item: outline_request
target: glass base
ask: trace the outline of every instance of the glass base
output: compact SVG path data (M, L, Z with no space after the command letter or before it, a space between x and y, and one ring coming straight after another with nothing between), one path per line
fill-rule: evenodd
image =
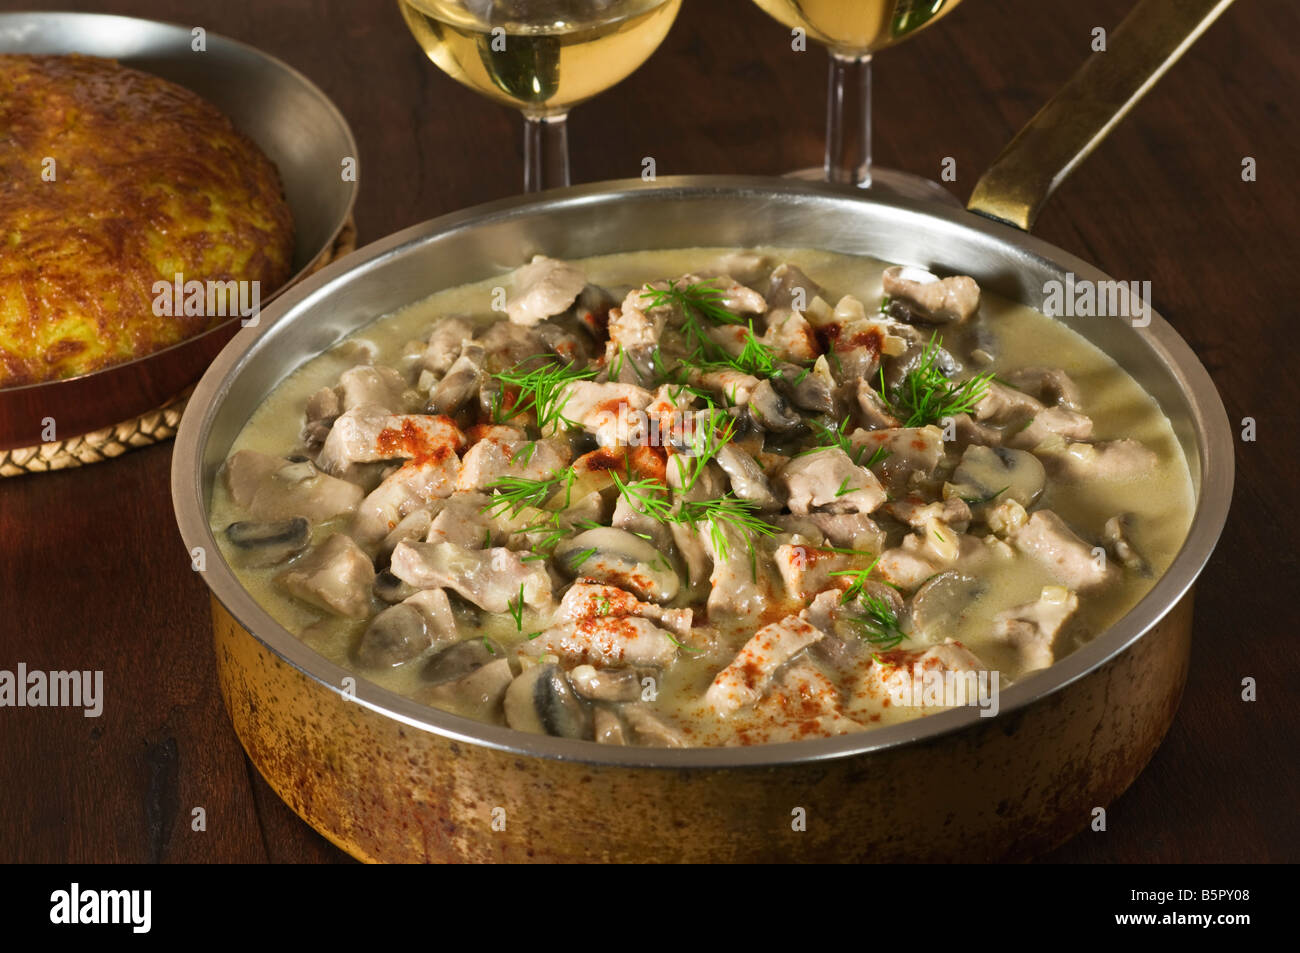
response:
M872 182L869 188L862 190L871 193L927 201L937 201L959 208L963 207L961 201L939 183L918 175L897 170L872 166ZM824 180L824 170L820 166L786 173L785 177L814 181Z

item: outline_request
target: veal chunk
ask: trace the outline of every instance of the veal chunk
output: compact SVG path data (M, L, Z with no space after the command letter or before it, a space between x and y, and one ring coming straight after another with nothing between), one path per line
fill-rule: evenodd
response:
M611 615L560 624L547 630L533 643L543 650L583 663L606 665L666 666L674 660L677 649L672 637L649 620L638 616L619 616Z
M443 460L464 446L464 435L448 417L427 415L392 415L379 407L368 405L349 410L337 419L326 438L318 459L320 468L337 475L345 471L350 464L405 458Z
M649 391L633 385L618 383L599 383L583 380L565 386L559 405L562 417L577 424L596 436L598 443L603 446L626 446L633 443L632 435L640 430L638 413L650 404L652 397ZM561 429L558 420L553 429Z
M1045 668L1054 662L1057 636L1062 627L1078 608L1078 595L1063 587L1049 586L1043 588L1038 601L1018 606L997 614L994 619L994 636L1015 646L1019 650L1024 672Z
M1065 585L1077 591L1100 586L1112 581L1118 572L1103 556L1094 556L1093 547L1077 536L1062 519L1049 509L1034 512L1023 526L1012 536L1011 541L1017 549L1042 563Z
M505 475L534 481L549 478L569 462L567 448L558 441L544 440L529 442L521 430L503 427L492 427L492 432L478 441L464 454L456 489L463 491L488 489Z
M705 699L718 713L727 714L753 704L765 694L778 670L803 649L825 637L823 633L796 615L790 615L778 622L763 627L746 644L727 667L717 674L705 695Z
M507 303L507 312L510 322L530 328L549 316L559 314L571 307L586 285L586 277L580 268L566 262L538 255L528 264L516 269L512 277L515 293Z
M670 609L638 600L635 595L617 587L579 578L570 588L561 600L553 622L558 625L608 617L637 616L648 619L683 635L690 635L693 613L691 608Z
M517 606L519 600L530 607L543 607L551 603L551 581L545 570L535 562L524 564L518 554L506 549L470 550L449 542L427 543L402 541L394 548L389 571L399 579L417 588L450 588L469 601L489 612L504 613Z
M842 449L834 447L822 449L793 458L780 473L779 480L787 488L789 509L794 514L805 515L814 510L835 513L869 513L885 501L886 495L877 478L871 471L856 465Z
M371 609L370 594L375 575L371 560L349 536L334 533L320 546L303 557L289 569L279 575L276 580L296 597L335 614L354 619L365 619Z

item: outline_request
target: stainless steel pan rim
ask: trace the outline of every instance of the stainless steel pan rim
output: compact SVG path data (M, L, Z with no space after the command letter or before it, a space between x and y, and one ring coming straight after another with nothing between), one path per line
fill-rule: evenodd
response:
M745 747L676 749L626 748L527 734L435 710L372 684L316 654L255 603L220 557L208 522L205 490L215 471L205 453L214 418L249 360L273 345L294 316L314 309L358 277L379 269L425 242L497 222L563 210L592 210L652 191L656 202L683 203L718 197L800 205L807 203L860 203L883 211L890 223L905 229L909 221L992 244L1026 262L1097 281L1110 280L1104 273L1065 251L1005 225L938 204L899 198L865 198L859 193L815 183L732 176L665 177L654 183L627 180L592 184L499 201L456 212L404 230L358 250L285 293L263 315L259 326L241 330L214 362L200 382L176 439L172 472L172 493L179 527L188 551L200 546L212 555L203 577L212 592L227 610L271 652L330 690L397 722L455 740L525 756L628 767L746 769L842 758L935 739L981 721L978 709L964 708L924 716L910 722L832 738ZM1049 696L1114 659L1150 630L1190 589L1211 554L1227 517L1233 482L1233 435L1215 386L1190 348L1154 310L1149 327L1133 330L1174 379L1189 406L1193 432L1178 435L1195 449L1188 461L1197 495L1191 529L1178 555L1147 596L1113 627L1053 666L1001 691L998 718ZM343 678L356 678L355 695L342 692ZM780 234L766 243L783 244Z

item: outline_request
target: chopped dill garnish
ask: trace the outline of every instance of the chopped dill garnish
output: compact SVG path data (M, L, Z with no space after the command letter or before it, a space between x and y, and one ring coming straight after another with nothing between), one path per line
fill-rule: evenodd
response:
M489 484L485 489L496 492L490 502L481 510L491 516L498 516L507 511L514 517L528 507L541 509L565 477L558 476L542 479L532 479L506 475Z
M766 522L758 513L758 505L752 501L739 498L729 492L717 499L682 502L675 507L669 500L666 486L651 479L628 482L621 480L617 474L610 474L619 492L634 509L659 522L695 525L701 523L708 523L712 543L719 559L726 560L728 556L727 529L732 529L745 537L752 553L754 536L771 536L780 531L778 527Z
M831 428L815 420L808 422L820 444L803 451L795 456L801 456L821 449L839 447L857 466L873 467L892 453L879 444L869 459L864 463L862 458L868 448L867 442L856 444L848 437L849 417L845 417L843 421Z
M683 322L680 330L688 352L683 362L701 369L729 369L759 377L773 377L779 374L775 349L761 341L754 329L753 321L734 314L722 305L725 294L710 280L679 287L675 280L665 289L655 289L645 286L640 293L641 300L650 302L650 307L674 307L682 314ZM709 334L710 326L737 325L746 327L745 341L739 354L733 355Z
M828 575L849 577L853 580L850 585L841 595L840 604L846 604L863 593L865 585L869 582L870 573L874 570L881 557L877 555L866 568L849 570L833 570Z
M597 552L597 547L592 547L583 550L568 558L569 563L574 570L578 569Z
M990 503L1004 492L1009 489L1008 485L985 497L962 497L961 500L969 505L980 505Z
M848 617L847 621L856 629L859 636L874 645L886 649L894 648L909 637L901 628L897 616L885 600L877 596L864 595L859 599L864 611L862 617Z
M493 376L502 383L518 388L519 396L512 408L512 416L531 410L535 414L538 428L545 431L549 428L576 427L577 423L563 416L563 408L568 399L567 388L572 383L594 377L597 372L593 367L577 368L574 363L560 364L553 356L547 355L545 363L525 372L524 367L536 358L529 359Z
M904 422L903 427L917 427L940 423L943 419L971 411L987 392L993 372L986 372L959 383L954 383L938 367L940 336L936 335L923 351L920 361L890 393L886 394L883 366L880 371L881 397L890 412Z
M524 584L521 583L517 599L512 599L508 601L508 610L511 617L514 621L516 625L517 631L522 631L522 620L524 604Z
M862 608L861 617L850 616L846 619L858 632L859 636L871 643L886 649L895 647L908 637L902 629L896 613L885 599L867 592L865 588L870 581L870 574L879 562L879 555L864 569L830 571L829 576L846 576L852 580L850 586L841 594L840 605L847 605L856 599Z
M517 451L512 458L512 465L526 467L531 460L537 448L537 441L530 441Z

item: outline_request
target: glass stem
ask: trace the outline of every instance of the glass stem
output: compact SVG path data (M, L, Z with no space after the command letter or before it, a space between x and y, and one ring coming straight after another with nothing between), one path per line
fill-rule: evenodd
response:
M847 55L831 52L829 69L826 147L824 166L825 180L832 183L851 184L865 189L871 186L871 54Z
M542 116L525 116L524 151L525 173L524 191L530 193L570 185L566 114Z

